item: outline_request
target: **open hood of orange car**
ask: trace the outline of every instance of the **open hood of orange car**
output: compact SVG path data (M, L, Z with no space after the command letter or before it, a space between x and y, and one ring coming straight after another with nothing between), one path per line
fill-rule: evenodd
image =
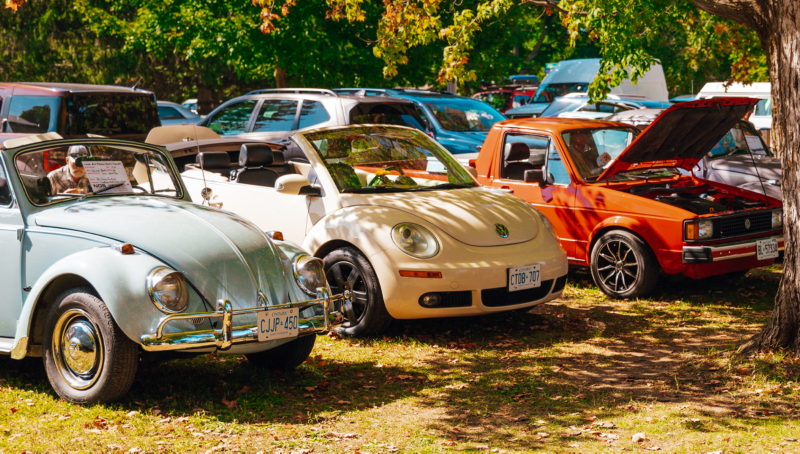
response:
M680 167L690 171L725 135L760 100L751 98L733 97L708 99L676 104L667 109L645 129L638 136L595 181L600 181L613 177L616 173L653 167Z

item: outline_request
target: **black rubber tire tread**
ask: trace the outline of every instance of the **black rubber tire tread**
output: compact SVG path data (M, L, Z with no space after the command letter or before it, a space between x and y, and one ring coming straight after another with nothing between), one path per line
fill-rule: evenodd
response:
M135 378L139 360L139 346L125 335L116 323L104 303L91 288L75 288L63 292L54 302L48 312L43 333L43 361L47 375L52 387L61 398L73 403L83 405L112 402L119 399L128 392ZM80 308L88 313L100 330L104 348L104 365L100 376L90 388L83 390L77 390L71 387L63 380L54 363L52 352L52 337L56 322L61 314L69 308Z
M277 370L286 371L293 370L300 366L309 356L312 351L315 344L316 335L306 335L272 349L256 353L246 354L249 363L256 367L271 370Z
M340 327L335 330L339 334L356 337L382 333L389 327L394 319L387 311L377 276L369 260L357 249L350 247L344 247L333 251L324 257L325 273L335 263L341 261L347 261L360 268L362 275L365 279L365 283L376 297L374 301L370 301L366 309L367 313L358 325L350 327Z
M592 249L590 267L593 280L599 289L608 296L619 299L632 299L645 297L653 291L658 283L661 270L657 259L646 242L636 235L630 232L622 230L612 230L604 234L597 241ZM598 257L601 247L608 242L617 240L624 241L631 249L637 257L638 262L642 264L643 270L637 278L637 282L626 292L616 292L601 285L599 274L597 270Z

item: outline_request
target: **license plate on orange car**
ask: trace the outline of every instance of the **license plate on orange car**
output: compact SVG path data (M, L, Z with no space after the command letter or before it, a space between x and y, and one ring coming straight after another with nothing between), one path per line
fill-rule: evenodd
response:
M258 340L261 342L292 337L297 337L299 332L299 312L298 308L289 308L287 309L280 309L264 311L258 313Z
M766 240L756 241L757 260L764 260L778 257L778 239L770 239Z
M508 271L508 291L510 292L532 288L541 287L540 274L540 265L536 264L537 265L530 265L514 268L510 268Z

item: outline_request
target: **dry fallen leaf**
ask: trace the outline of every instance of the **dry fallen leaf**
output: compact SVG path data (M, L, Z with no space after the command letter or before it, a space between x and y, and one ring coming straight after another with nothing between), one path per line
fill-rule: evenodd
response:
M249 392L250 390L251 389L247 386L243 386L243 388L238 391L237 390L237 395L241 394L245 394Z
M646 441L646 437L644 433L636 433L631 437L631 441L635 443L641 443L645 441Z
M237 401L235 400L229 401L227 398L223 397L222 401L221 401L223 405L227 406L229 409L233 409L236 407L237 403Z

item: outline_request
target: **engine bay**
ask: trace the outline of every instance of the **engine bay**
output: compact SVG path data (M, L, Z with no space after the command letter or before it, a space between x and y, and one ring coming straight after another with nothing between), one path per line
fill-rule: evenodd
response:
M686 210L699 215L730 211L739 211L747 209L766 207L765 202L754 197L749 198L723 191L705 184L695 185L685 185L680 182L664 182L631 186L628 188L631 194L648 198Z

